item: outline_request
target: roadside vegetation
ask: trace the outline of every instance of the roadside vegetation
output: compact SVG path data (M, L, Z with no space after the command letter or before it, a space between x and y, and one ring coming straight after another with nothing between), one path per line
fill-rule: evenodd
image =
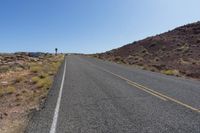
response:
M168 75L173 75L178 76L179 74L180 73L176 70L162 70L161 73Z
M1 67L0 70L0 133L21 133L26 125L28 118L28 114L33 110L38 110L40 105L45 99L52 84L54 76L56 73L64 58L64 55L57 55L57 56L49 54L43 54L37 57L30 57L26 55L21 54L17 55L5 55L7 56L1 55L0 58Z

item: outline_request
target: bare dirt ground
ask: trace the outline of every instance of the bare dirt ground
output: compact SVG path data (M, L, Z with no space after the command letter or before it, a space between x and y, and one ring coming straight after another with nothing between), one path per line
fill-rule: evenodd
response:
M17 54L4 54L0 55L0 133L19 133L23 132L27 122L28 118L28 114L34 109L39 109L39 105L44 101L48 93L48 91L52 84L53 78L57 71L64 57L63 55L56 55L58 56L47 54L42 54L37 57L31 57L25 53L19 53Z

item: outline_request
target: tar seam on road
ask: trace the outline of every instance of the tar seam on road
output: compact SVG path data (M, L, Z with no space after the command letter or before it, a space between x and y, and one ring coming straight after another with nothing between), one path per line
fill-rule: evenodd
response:
M65 61L64 66L64 70L61 84L59 93L57 101L55 110L53 120L50 131L49 133L56 133L56 129L57 123L59 112L60 105L62 94L64 83L65 76L66 72L66 59L64 59L64 63Z
M151 89L135 82L128 79L112 72L107 70L92 63L88 61L86 61L90 64L100 69L105 72L109 73L121 79L126 81L128 84L136 87L142 90L155 96L165 101L169 100L175 103L183 106L187 108L197 112L200 113L200 110L193 107L182 102L172 98L161 93Z

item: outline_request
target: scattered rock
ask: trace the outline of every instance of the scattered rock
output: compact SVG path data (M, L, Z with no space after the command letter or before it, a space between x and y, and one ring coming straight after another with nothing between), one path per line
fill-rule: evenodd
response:
M8 82L7 81L3 81L2 80L1 85L4 86L8 85Z

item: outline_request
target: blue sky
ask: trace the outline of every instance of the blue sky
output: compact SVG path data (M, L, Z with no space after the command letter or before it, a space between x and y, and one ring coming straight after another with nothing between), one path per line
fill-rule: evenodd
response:
M200 1L198 0L0 0L0 52L31 51L54 52L54 48L57 47L60 52L70 52L93 53L106 51L126 44L138 40L170 30L174 28L188 23L195 22L200 20L200 7L199 9Z

